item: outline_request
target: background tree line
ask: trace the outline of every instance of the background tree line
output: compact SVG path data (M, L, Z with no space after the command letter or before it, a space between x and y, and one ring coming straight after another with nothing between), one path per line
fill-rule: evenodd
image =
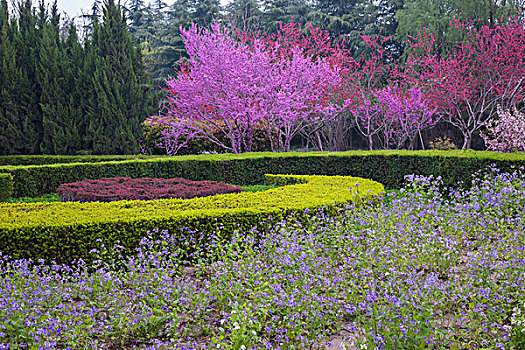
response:
M308 23L327 30L333 38L344 37L348 46L352 48L356 58L366 52L366 46L360 36L364 33L370 36L377 34L391 38L388 42L388 49L396 59L405 53L407 35L415 35L423 26L437 35L437 44L452 43L461 40L456 32L449 24L453 17L458 16L475 19L480 25L497 21L501 18L517 13L524 8L525 0L233 0L223 7L219 0L177 0L170 6L159 0L148 3L144 0L130 0L127 6L129 13L129 27L134 39L142 48L148 70L157 85L162 85L169 74L174 75L173 66L184 53L184 46L180 34L180 27L189 28L192 23L209 28L213 21L217 20L230 27L250 33L259 31L269 33L275 32L280 22L286 23L292 20L303 24Z
M76 154L80 153L109 154L138 153L137 139L143 134L141 124L146 116L152 113L156 104L149 79L146 74L141 53L135 46L127 28L127 19L123 10L112 0L107 0L102 9L100 18L93 18L89 35L80 39L74 24L62 22L56 2L47 7L42 0L36 8L30 0L17 1L10 9L6 0L0 0L0 154Z
M143 131L142 123L148 116L157 112L161 98L157 92L169 75L176 75L175 65L185 54L179 28L195 23L201 27L209 27L216 20L231 28L253 33L258 31L271 33L283 22L311 23L328 30L332 38L343 38L356 59L368 50L361 37L362 33L390 38L385 45L393 58L404 58L407 35L415 35L423 25L436 34L436 45L444 47L461 39L448 22L455 16L475 18L480 24L493 23L522 9L524 0L244 0L234 0L222 7L219 0L176 0L171 6L160 0L129 0L121 6L113 0L95 0L89 13L84 14L82 24L78 26L66 18L62 18L56 4L47 7L42 0L36 5L30 0L15 0L8 6L7 0L0 0L0 154L115 154L138 153Z

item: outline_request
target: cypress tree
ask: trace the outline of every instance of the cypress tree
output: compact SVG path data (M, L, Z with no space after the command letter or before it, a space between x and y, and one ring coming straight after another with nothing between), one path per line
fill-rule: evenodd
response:
M17 102L19 105L19 113L29 119L23 121L24 147L22 153L27 154L36 154L40 153L40 145L43 135L42 117L39 105L41 91L37 80L36 63L38 58L39 44L41 30L37 28L37 16L33 10L31 0L26 0L18 5L18 26L19 30L14 38L14 44L16 52L16 65L20 72L20 81Z
M138 141L142 135L142 121L152 112L153 100L152 95L149 91L150 87L139 50L134 48L131 38L126 25L126 18L122 8L116 5L114 0L106 0L103 9L103 23L95 21L91 43L87 48L89 53L87 69L92 72L91 96L86 107L86 113L88 118L87 133L87 141L94 154L127 154L139 152Z
M65 134L68 146L68 153L78 153L83 148L83 135L85 135L85 121L83 109L83 104L84 100L82 94L85 89L83 83L82 75L84 64L84 52L79 40L75 26L71 24L68 31L68 35L64 45L65 55L65 63L64 67L65 79L64 86L66 95L65 104L66 127Z
M19 98L21 77L21 72L16 63L16 58L17 54L12 38L18 34L18 29L15 22L10 22L8 12L7 0L1 0L0 3L0 154L4 155L13 154L22 154L27 152L27 147L28 139L24 131L30 124L28 116L21 113L19 102Z
M55 1L51 9L50 21L45 21L43 29L37 71L37 78L41 85L40 106L42 112L43 138L40 148L43 154L74 154L80 147L79 135L77 126L79 117L78 108L72 103L77 89L73 75L80 62L76 62L69 59L66 44L60 39L59 30L60 18ZM71 36L77 34L69 32Z
M64 94L62 88L64 78L62 70L62 54L58 37L58 28L47 22L47 16L43 18L39 18L39 27L41 27L42 35L40 42L39 59L37 62L37 80L41 85L40 106L42 113L42 124L43 130L42 141L40 145L41 152L45 154L60 154L63 149L55 149L59 140L63 139L62 108L64 104ZM44 11L41 7L40 14Z

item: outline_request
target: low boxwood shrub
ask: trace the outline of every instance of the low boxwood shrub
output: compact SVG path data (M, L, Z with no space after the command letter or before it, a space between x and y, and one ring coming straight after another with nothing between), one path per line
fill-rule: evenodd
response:
M6 173L0 173L0 202L8 200L12 196L13 192L13 178L12 174Z
M91 202L97 201L106 202L120 200L150 200L166 198L173 198L188 199L196 197L202 197L220 194L234 193L243 192L242 188L229 185L223 182L211 181L193 181L181 178L162 179L154 178L142 178L134 179L130 177L115 177L113 178L104 178L97 180L86 180L60 185L57 190L60 200L64 202L68 201Z
M133 252L147 232L155 229L168 230L171 234L180 235L181 246L186 244L184 251L189 255L196 246L203 246L213 239L228 240L235 229L245 232L266 221L271 223L293 214L303 215L306 209L322 209L328 214L335 214L337 207L350 202L373 200L384 192L384 187L379 183L362 178L335 176L304 176L298 175L270 176L266 178L273 183L296 183L262 192L245 192L184 200L178 199L165 199L150 201L126 201L81 203L75 202L0 204L0 251L14 258L25 258L54 260L60 263L70 263L80 258L88 262L97 257L91 251L103 244L110 248L118 241L124 248L125 255ZM189 232L193 232L193 236L188 236Z
M493 152L461 151L402 151L376 151L316 152L265 153L194 155L93 163L76 163L33 166L8 166L0 167L0 172L8 172L14 176L14 197L33 197L55 192L60 184L87 179L98 179L105 177L128 176L134 178L144 177L163 178L180 177L192 180L210 180L243 185L256 185L264 182L264 173L288 173L308 175L337 175L369 178L379 182L389 189L400 188L403 184L405 175L413 174L441 176L446 187L458 187L460 182L469 185L473 174L493 164L503 171L512 171L512 167L519 167L525 165L525 154L505 154Z

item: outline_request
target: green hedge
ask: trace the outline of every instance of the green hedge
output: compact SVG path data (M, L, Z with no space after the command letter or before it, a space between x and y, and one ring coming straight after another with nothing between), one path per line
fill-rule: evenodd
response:
M219 239L228 240L235 229L248 230L271 217L273 221L278 220L292 213L303 213L307 209L323 208L328 213L334 213L337 206L354 201L366 201L384 193L384 187L376 182L360 178L336 176L332 177L322 176L283 175L275 176L267 175L268 181L279 184L293 184L260 192L246 192L183 200L128 201L80 203L72 202L0 204L0 251L15 258L25 258L55 260L60 263L69 263L79 258L89 261L95 256L89 252L99 246L98 239L108 247L113 246L117 240L125 247L125 253L131 253L147 232L155 229L166 230L181 237L181 244L189 244L188 252L193 247L206 245L217 230ZM186 229L197 233L198 237L185 237Z
M10 198L13 194L13 177L11 174L5 173L0 173L0 202L5 201Z
M64 163L88 163L110 161L138 159L145 159L159 157L161 156L130 155L54 155L11 155L7 156L0 156L0 166L12 165L15 166L20 165L24 166L31 165L40 165Z
M59 164L36 166L8 166L0 167L0 172L10 172L14 178L14 196L19 197L28 196L32 197L55 192L59 184L88 179L98 179L102 177L127 176L136 177L182 177L192 180L213 180L246 185L259 184L263 182L265 173L288 173L310 175L339 175L369 178L384 184L387 189L401 188L406 174L413 174L442 176L446 186L457 186L460 181L469 182L472 174L493 164L503 170L510 170L512 166L525 166L525 154L506 154L493 152L455 151L353 151L332 153L320 152L260 153L180 156L108 162Z

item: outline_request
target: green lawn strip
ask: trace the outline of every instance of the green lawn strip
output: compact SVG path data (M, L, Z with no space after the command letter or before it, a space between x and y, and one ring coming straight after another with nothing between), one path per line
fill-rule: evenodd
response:
M37 197L27 197L11 198L6 201L8 203L31 203L50 202L56 202L60 201L58 194L54 193L50 193Z
M110 247L118 241L130 252L137 246L143 236L149 231L157 228L175 234L180 234L182 240L195 240L194 245L206 244L215 236L227 240L233 231L237 229L248 230L270 217L275 221L293 213L302 213L307 209L326 208L327 212L335 209L334 204L340 205L359 200L365 200L384 193L384 187L377 182L360 178L339 176L267 175L269 182L278 185L287 185L262 192L247 192L189 199L190 200L168 199L149 201L120 201L105 203L87 203L65 202L0 204L0 250L15 258L52 259L67 263L79 258L89 260L95 256L90 251L100 245L97 238ZM188 229L198 233L198 237L186 238Z

